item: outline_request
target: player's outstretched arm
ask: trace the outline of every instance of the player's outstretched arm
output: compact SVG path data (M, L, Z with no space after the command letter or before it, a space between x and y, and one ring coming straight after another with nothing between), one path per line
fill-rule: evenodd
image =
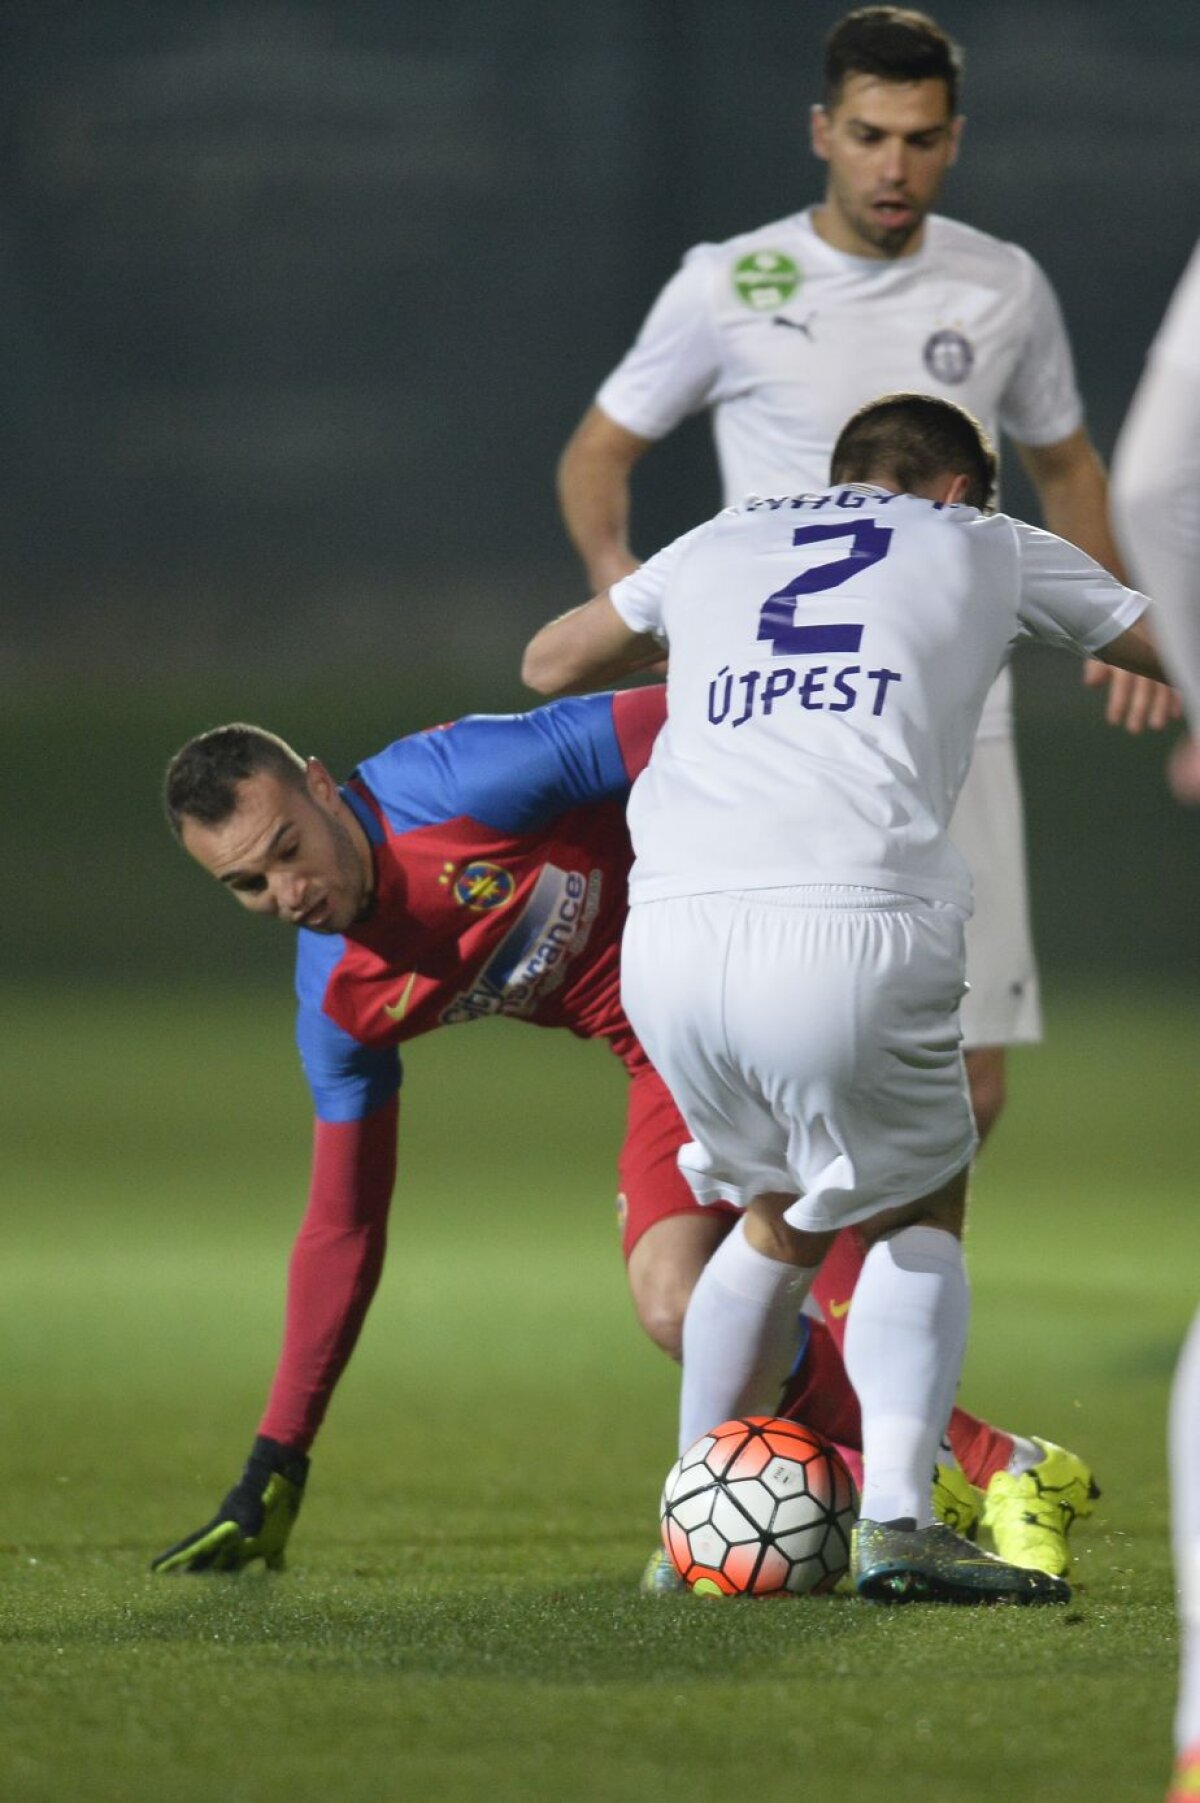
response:
M1136 734L1146 729L1161 730L1182 717L1182 701L1176 690L1164 683L1120 669L1095 659L1089 659L1084 668L1084 684L1090 687L1107 687L1105 722Z
M1074 544L1123 581L1127 580L1109 517L1107 480L1104 467L1082 427L1058 443L1040 447L1018 446L1021 459L1036 488L1047 528ZM1170 686L1100 659L1088 659L1083 669L1085 686L1106 689L1105 721L1131 733L1162 729L1181 716L1179 697Z
M286 1545L300 1508L309 1466L308 1456L260 1434L237 1484L228 1492L212 1519L153 1559L151 1570L162 1573L235 1571L260 1558L272 1570L284 1569Z
M1154 636L1144 615L1098 650L1096 656L1107 665L1161 682L1167 681L1167 677L1160 660Z
M538 693L550 696L576 693L608 685L636 673L660 669L663 657L663 645L653 634L633 631L618 613L606 591L544 626L529 642L522 663L522 680Z
M382 1268L394 1175L398 1106L395 1097L361 1120L335 1124L316 1121L310 1198L290 1259L284 1340L260 1431L241 1478L211 1520L154 1559L151 1569L162 1572L236 1571L260 1557L271 1570L283 1569L285 1548L299 1509L309 1464L307 1454L357 1340Z

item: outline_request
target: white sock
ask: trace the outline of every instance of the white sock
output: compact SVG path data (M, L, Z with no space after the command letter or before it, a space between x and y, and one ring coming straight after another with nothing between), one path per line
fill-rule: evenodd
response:
M702 1435L725 1420L749 1413L770 1413L797 1351L797 1313L816 1271L777 1261L747 1243L744 1219L728 1235L705 1266L690 1299L684 1321L679 1450L684 1451Z
M1169 1449L1173 1546L1180 1622L1181 1652L1174 1739L1179 1752L1200 1743L1200 1312L1194 1320L1178 1362L1171 1395Z
M969 1296L961 1245L949 1231L928 1227L909 1227L870 1248L849 1311L844 1351L845 1367L858 1395L862 1414L864 1483L860 1512L863 1518L881 1522L911 1517L919 1528L932 1524L931 1476L957 1387L966 1340Z
M1012 1435L1013 1451L1005 1467L1007 1474L1020 1475L1032 1469L1039 1464L1044 1456L1042 1450L1031 1441L1020 1436Z

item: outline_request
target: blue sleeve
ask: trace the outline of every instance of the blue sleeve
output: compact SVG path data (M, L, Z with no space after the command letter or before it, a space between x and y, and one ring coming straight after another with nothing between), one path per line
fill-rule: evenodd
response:
M396 1048L374 1048L362 1044L328 1017L322 1006L326 985L344 950L346 942L339 936L326 937L302 932L298 936L295 983L299 1002L295 1037L318 1119L332 1124L362 1119L390 1100L401 1087L401 1064Z
M358 773L398 832L465 815L507 834L528 831L583 803L627 797L630 785L614 725L612 694L562 699L524 714L468 716L448 726L400 740L360 766Z

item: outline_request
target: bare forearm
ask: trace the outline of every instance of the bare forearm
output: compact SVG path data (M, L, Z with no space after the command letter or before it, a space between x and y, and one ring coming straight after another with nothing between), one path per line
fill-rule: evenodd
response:
M564 450L558 468L558 499L566 531L584 563L592 592L603 591L639 564L629 545L630 481L633 467L647 447L647 443L618 427L595 407L584 418Z
M1082 428L1055 446L1021 448L1021 457L1038 491L1045 523L1049 530L1075 545L1125 583L1129 580L1110 524L1107 477L1103 465ZM1115 675L1112 666L1120 660L1091 660L1084 665L1084 681L1090 686L1107 688L1105 715L1108 722L1135 734L1148 726L1160 730L1178 715L1178 696L1145 666L1121 664Z
M1121 632L1115 639L1097 651L1096 657L1107 665L1162 683L1168 680L1159 656L1151 623L1145 613L1135 624Z
M663 669L664 647L653 635L633 633L620 618L605 591L588 602L551 621L534 635L525 650L521 670L522 680L537 693L549 696L562 696L607 687L639 674Z
M1098 456L1089 444L1075 455L1069 466L1062 469L1048 468L1035 475L1045 526L1092 557L1124 582L1127 578L1109 520L1106 472Z

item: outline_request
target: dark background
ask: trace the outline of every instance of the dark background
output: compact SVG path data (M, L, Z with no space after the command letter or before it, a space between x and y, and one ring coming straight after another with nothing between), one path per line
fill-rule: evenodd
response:
M287 960L190 875L158 823L156 787L164 756L195 729L234 716L264 719L341 768L400 731L470 708L519 707L518 652L533 625L584 594L554 511L552 469L562 442L685 247L788 213L819 195L821 170L807 152L807 109L819 90L819 43L839 8L763 0L605 0L575 8L544 0L229 4L183 0L8 0L0 15L0 522L5 868L0 874L4 974L156 976L180 967L275 971ZM1064 301L1095 441L1108 454L1156 324L1200 226L1200 153L1195 122L1200 10L1189 4L946 4L938 16L967 47L967 138L943 208L1033 251ZM1047 980L1196 984L1197 825L1164 795L1161 744L1133 744L1105 729L1067 661L1034 653L1018 671L1036 916ZM706 427L694 421L648 460L637 486L636 543L644 552L712 509L718 497ZM1006 503L1028 511L1028 491L1013 477Z

